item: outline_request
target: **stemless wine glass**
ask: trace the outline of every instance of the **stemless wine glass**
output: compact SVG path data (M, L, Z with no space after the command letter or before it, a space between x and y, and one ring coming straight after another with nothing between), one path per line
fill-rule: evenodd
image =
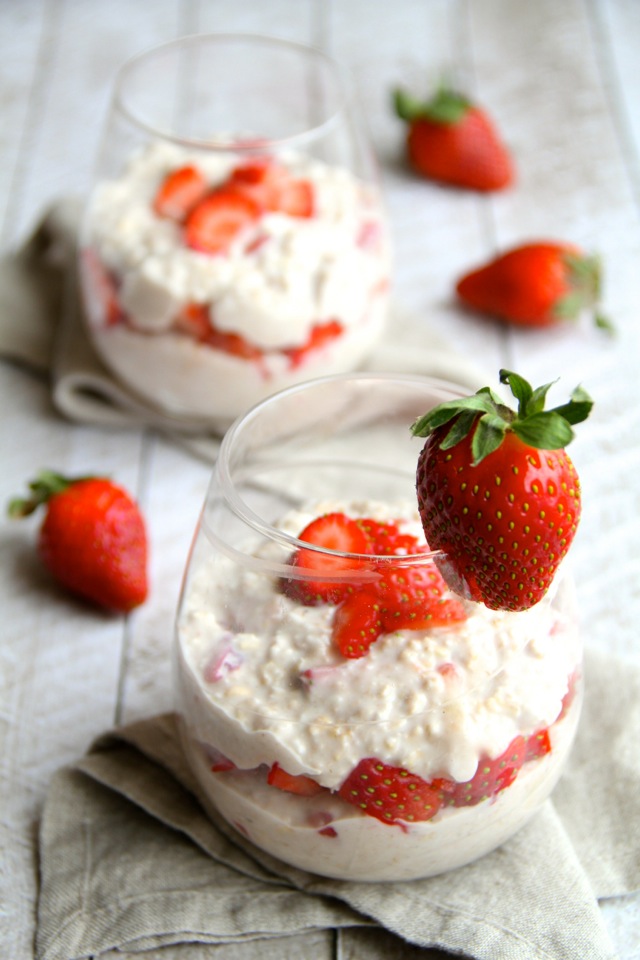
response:
M371 148L352 107L347 86L337 64L319 50L271 38L246 35L195 35L164 44L127 62L118 74L96 178L81 230L80 257L81 292L88 329L98 354L116 377L139 397L170 415L224 427L250 405L276 390L308 378L356 368L376 344L382 332L387 308L389 261L388 236Z
M437 874L469 862L500 845L532 816L557 782L573 740L581 705L581 649L570 579L560 572L545 599L523 613L496 612L458 597L448 589L439 568L442 556L427 549L417 511L415 469L421 442L410 435L410 424L434 405L461 394L453 385L420 378L354 373L318 379L285 390L253 407L225 436L194 539L177 616L175 656L177 702L184 753L195 774L203 804L217 822L278 859L322 875L366 881L401 880Z

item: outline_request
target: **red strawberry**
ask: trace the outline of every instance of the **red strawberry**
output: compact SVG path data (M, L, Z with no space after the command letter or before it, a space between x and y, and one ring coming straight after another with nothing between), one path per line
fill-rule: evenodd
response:
M211 193L199 202L188 215L185 226L185 242L190 248L209 254L216 254L224 252L239 233L256 222L260 215L260 206L250 197L230 189L220 189Z
M402 91L395 92L395 108L398 116L409 124L407 147L410 162L420 174L430 179L478 191L494 191L510 185L515 177L509 152L502 142L493 123L485 111L472 103L464 95L443 88L428 103L421 103Z
M552 749L549 732L546 728L530 736L526 741L525 762L539 758L549 753Z
M450 586L493 609L525 610L543 598L575 534L582 510L579 478L563 447L573 438L572 425L587 418L593 403L584 389L576 388L569 403L549 411L543 410L550 383L533 391L529 383L511 371L500 370L500 381L509 385L519 404L517 413L506 406L487 386L472 396L442 403L413 424L413 434L427 438L418 460L416 482L419 512L431 549L443 551L447 559L438 564Z
M332 640L336 644L342 655L348 658L357 658L365 655L371 645L380 635L383 629L379 599L375 592L360 590L346 597L336 610L332 625Z
M293 793L300 796L313 796L323 792L326 788L322 787L317 781L310 777L305 775L293 775L286 772L278 763L274 763L270 769L267 778L267 782L272 786L284 791Z
M291 217L306 218L312 217L314 212L314 197L312 184L307 179L290 179L279 185L275 209L279 212L284 213Z
M611 325L597 310L601 284L601 269L597 257L585 255L579 248L565 243L537 242L515 247L460 278L456 286L456 292L465 305L483 314L490 314L514 325L530 327L547 327L564 320L576 320L585 309L593 313L596 324L602 328L611 329Z
M232 172L228 185L252 198L263 210L271 212L281 212L293 217L309 218L313 215L314 202L313 187L308 180L292 178L284 166L268 160L264 160L240 166Z
M356 521L363 530L370 543L370 552L376 555L406 555L421 552L425 552L429 549L424 541L421 545L415 536L401 533L397 524L393 522L383 521L376 521L370 518L363 518Z
M183 222L190 210L206 195L208 188L207 182L201 171L190 164L170 172L160 185L153 202L154 211L160 216Z
M339 511L320 516L307 525L297 538L327 551L337 551L336 555L321 552L316 550L301 548L294 555L291 561L294 566L323 578L319 580L303 579L290 579L283 581L282 588L288 596L306 605L316 605L323 602L338 603L346 596L349 588L348 582L337 582L324 578L342 574L358 568L359 562L356 558L340 556L340 553L362 554L367 552L368 543L365 535L356 522Z
M263 351L258 347L239 334L223 331L216 327L212 321L209 309L206 304L189 303L181 311L176 320L175 325L178 330L211 347L247 360L257 360L263 357Z
M513 783L522 767L526 762L540 758L551 750L550 738L547 729L526 738L522 736L516 737L502 754L494 759L484 757L480 759L476 773L470 781L460 782L443 779L437 779L431 782L434 789L442 790L442 799L445 804L455 806L471 806L493 797Z
M186 304L180 311L175 321L175 325L178 331L186 334L199 342L206 342L211 335L212 329L209 310L207 305L193 302Z
M362 759L339 788L338 792L341 798L359 808L365 813L389 824L406 823L429 820L437 813L442 804L442 798L438 790L418 776L404 769L387 765L374 758Z
M332 320L321 323L315 324L312 329L307 341L302 345L298 347L287 348L283 351L290 359L292 369L299 366L311 352L320 348L343 334L344 327L338 320Z
M105 478L88 478L70 479L44 470L30 486L32 496L27 500L14 500L9 506L10 516L26 516L42 504L46 504L46 515L40 531L38 547L41 558L56 580L69 590L99 605L122 612L128 612L143 602L147 595L147 541L144 521L138 507L125 490Z
M383 579L375 586L381 609L382 624L386 632L407 629L423 629L452 625L463 621L467 618L464 606L456 599L447 597L448 588L440 572L432 564L408 567L390 564L381 568Z

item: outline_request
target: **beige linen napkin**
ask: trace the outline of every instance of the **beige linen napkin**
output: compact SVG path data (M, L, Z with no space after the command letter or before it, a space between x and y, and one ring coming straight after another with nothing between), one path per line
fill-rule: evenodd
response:
M596 899L624 895L640 888L640 671L634 666L592 651L586 661L587 696L578 738L567 770L553 796L527 826L501 848L471 865L438 877L413 882L372 884L328 880L293 868L260 851L224 823L207 819L197 801L198 789L184 763L177 740L175 715L165 714L102 736L78 764L55 775L41 823L41 891L38 915L37 960L108 956L111 951L148 951L178 943L229 944L265 938L263 957L270 957L268 938L298 935L324 928L342 928L341 938L360 937L351 955L362 960L429 957L431 947L482 960L615 960ZM368 936L357 928L373 924L381 936Z
M106 427L151 426L168 434L196 454L209 460L215 457L219 444L215 431L207 431L202 424L166 415L137 397L115 379L98 358L86 333L81 313L75 275L76 240L80 211L79 202L66 200L54 204L45 214L32 235L18 250L10 252L0 263L0 356L50 373L53 403L60 413L74 421ZM392 372L425 374L451 381L474 390L484 385L485 379L473 363L459 356L437 337L422 318L418 320L394 305L385 338L366 365L366 369Z

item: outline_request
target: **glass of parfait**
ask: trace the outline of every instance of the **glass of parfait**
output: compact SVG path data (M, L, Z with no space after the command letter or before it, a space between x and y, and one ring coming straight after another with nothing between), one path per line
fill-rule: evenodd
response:
M428 549L418 514L414 475L421 442L411 435L410 425L434 405L462 394L453 384L408 376L356 373L321 378L288 388L253 407L226 433L196 531L177 613L175 671L182 746L206 809L222 828L287 863L329 877L371 881L404 880L437 874L466 864L502 844L534 814L557 782L570 750L580 714L582 653L570 576L561 568L545 598L525 612L494 611L451 593L439 571L443 556Z
M166 414L223 429L241 412L270 393L307 378L356 369L380 339L387 311L389 267L388 235L372 151L353 106L348 87L337 63L318 50L273 38L239 35L192 35L161 45L126 62L117 76L96 175L83 220L79 258L81 297L89 334L102 363L135 395Z

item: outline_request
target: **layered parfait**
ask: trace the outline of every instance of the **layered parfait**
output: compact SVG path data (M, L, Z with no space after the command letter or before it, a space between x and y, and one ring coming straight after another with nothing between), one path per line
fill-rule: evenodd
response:
M574 737L581 705L581 645L561 576L544 599L527 611L514 613L463 600L448 589L429 550L415 504L335 500L297 505L274 525L294 545L284 564L279 538L243 543L239 551L222 549L191 565L178 622L178 673L184 745L206 804L259 848L295 866L323 875L352 880L403 880L437 874L469 862L497 847L529 819L556 783Z
M98 184L89 204L81 243L80 270L85 312L93 342L105 365L136 394L170 414L225 424L259 399L299 380L357 368L381 336L387 309L389 261L386 227L377 192L344 169L294 151L271 155L256 146L246 154L196 151L163 141L149 143L135 154L120 177Z

